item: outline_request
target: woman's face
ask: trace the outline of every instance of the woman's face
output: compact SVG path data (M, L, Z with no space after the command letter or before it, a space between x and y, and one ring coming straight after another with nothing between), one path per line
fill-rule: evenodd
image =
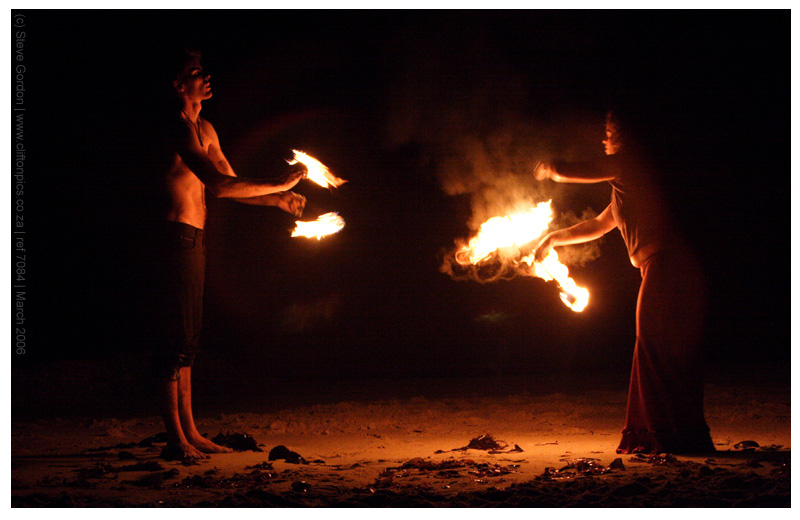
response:
M606 127L605 132L606 138L602 141L604 145L606 155L612 155L618 152L621 146L620 134L618 125L614 120L610 119L606 123Z

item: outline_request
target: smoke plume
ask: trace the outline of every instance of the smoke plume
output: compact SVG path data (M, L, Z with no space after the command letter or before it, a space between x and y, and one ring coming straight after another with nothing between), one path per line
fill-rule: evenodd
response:
M434 171L441 188L448 195L469 197L472 217L466 223L469 235L473 235L483 222L492 217L528 211L537 203L552 199L554 208L565 208L565 213L557 213L551 224L551 230L574 224L595 214L590 208L582 208L578 218L569 202L569 187L535 180L532 175L536 163L560 158L570 160L588 159L587 151L601 151L602 117L559 105L558 87L537 76L536 71L515 70L504 58L503 53L477 30L464 37L463 29L428 32L422 27L407 34L398 63L390 98L389 146L396 149L411 144L419 151L420 169ZM514 262L520 258L520 251L497 252L491 262L465 267L455 262L454 252L471 238L466 236L456 240L453 247L442 252L441 270L454 278L493 281L519 274ZM597 242L559 249L560 258L568 265L582 264L598 257L599 250Z

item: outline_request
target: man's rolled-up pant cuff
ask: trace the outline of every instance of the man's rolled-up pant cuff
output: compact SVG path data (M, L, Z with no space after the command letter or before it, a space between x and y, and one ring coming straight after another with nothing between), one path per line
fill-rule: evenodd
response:
M190 353L188 354L177 354L173 356L163 357L156 357L153 361L154 375L156 379L174 381L180 379L180 372L181 368L193 366L196 353Z

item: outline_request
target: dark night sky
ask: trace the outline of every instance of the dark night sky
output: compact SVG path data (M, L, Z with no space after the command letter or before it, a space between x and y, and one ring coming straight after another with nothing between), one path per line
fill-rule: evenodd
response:
M317 12L30 12L28 27L28 198L30 265L29 331L32 355L17 363L136 355L146 341L152 239L157 215L155 146L162 102L158 63L171 47L189 44L203 49L214 92L202 112L216 126L224 151L241 177L281 173L291 148L305 149L350 182L332 194L305 182L297 189L309 198L307 217L336 209L348 223L342 234L319 242L288 238L294 219L278 211L216 200L209 202L206 318L203 341L208 355L263 366L265 373L405 374L454 375L472 371L507 372L627 370L632 352L638 272L629 265L619 233L604 238L599 259L571 269L578 281L593 290L590 306L579 316L564 308L552 284L521 278L487 285L453 281L438 271L442 252L469 234L470 195L448 196L441 181L477 170L467 152L491 149L488 165L523 180L530 150L553 155L577 153L571 145L592 145L599 154L603 111L619 98L637 101L652 113L653 155L663 170L665 188L681 225L705 263L711 286L708 349L717 367L789 363L790 241L790 16L785 12ZM560 211L602 210L608 202L609 186L560 187L553 201Z

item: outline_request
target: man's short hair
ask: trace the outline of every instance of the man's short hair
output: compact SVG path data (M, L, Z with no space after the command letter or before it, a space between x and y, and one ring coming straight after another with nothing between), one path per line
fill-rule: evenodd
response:
M170 56L168 64L168 71L170 83L176 80L182 79L182 75L187 66L199 66L202 56L200 50L190 48L186 48L175 52Z

